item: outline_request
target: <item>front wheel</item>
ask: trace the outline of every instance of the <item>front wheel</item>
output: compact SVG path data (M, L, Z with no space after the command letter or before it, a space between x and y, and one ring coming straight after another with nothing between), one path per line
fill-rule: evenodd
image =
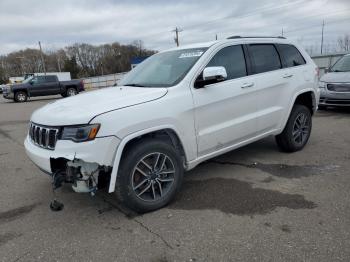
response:
M142 140L133 145L125 152L120 165L117 177L116 192L118 199L123 204L136 212L143 213L158 209L166 205L172 200L182 184L183 174L183 166L181 157L175 148L164 141L156 139Z
M296 104L293 108L286 125L282 133L276 136L276 140L277 144L282 151L289 152L293 152L301 150L307 143L311 133L312 125L311 111L305 106Z
M17 91L14 96L15 103L16 102L26 102L28 98L27 93L23 91Z

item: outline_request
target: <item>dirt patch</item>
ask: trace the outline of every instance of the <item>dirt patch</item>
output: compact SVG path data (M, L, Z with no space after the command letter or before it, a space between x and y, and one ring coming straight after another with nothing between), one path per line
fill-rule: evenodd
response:
M261 181L263 183L269 183L275 181L275 179L271 176L270 176L266 178Z
M199 181L190 180L185 182L176 200L168 207L172 209L193 210L216 209L226 213L229 213L237 215L243 215L266 214L274 210L279 207L284 207L292 209L311 209L316 207L317 205L311 201L305 200L304 196L296 194L287 194L276 191L259 188L253 188L251 183L241 181L233 179L214 178L216 179L211 179Z
M8 222L22 217L31 212L38 204L31 204L33 205L28 205L20 207L3 212L0 213L0 223Z
M1 246L12 240L21 236L23 234L11 233L7 233L3 234L0 234L0 246Z
M279 228L284 232L289 233L291 233L291 229L288 225L284 224Z

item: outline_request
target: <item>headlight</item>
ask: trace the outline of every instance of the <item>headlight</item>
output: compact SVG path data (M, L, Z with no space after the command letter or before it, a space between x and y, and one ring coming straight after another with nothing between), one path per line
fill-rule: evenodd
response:
M325 82L320 81L319 84L319 88L325 88L326 84Z
M95 139L96 136L100 127L100 124L91 124L93 125L74 126L64 127L62 133L61 140L71 140L75 142L80 142L89 141Z

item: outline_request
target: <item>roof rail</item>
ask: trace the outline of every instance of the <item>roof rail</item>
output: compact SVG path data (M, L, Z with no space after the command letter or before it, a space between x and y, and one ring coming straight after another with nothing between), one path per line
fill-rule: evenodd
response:
M229 39L233 39L248 38L275 38L282 39L286 39L285 37L281 36L241 36L235 35L237 36L233 36L226 38Z

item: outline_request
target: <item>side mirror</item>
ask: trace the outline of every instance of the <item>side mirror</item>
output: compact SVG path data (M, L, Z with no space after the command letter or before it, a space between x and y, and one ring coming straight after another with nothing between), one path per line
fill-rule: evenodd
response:
M218 67L206 67L203 71L203 77L204 81L209 80L214 80L214 79L218 82L223 81L227 79L227 73L225 67L221 66L216 66Z
M215 67L207 67L203 70L202 74L198 77L195 83L195 88L202 88L206 85L212 84L224 81L227 79L227 73L225 67L221 66L217 66Z

